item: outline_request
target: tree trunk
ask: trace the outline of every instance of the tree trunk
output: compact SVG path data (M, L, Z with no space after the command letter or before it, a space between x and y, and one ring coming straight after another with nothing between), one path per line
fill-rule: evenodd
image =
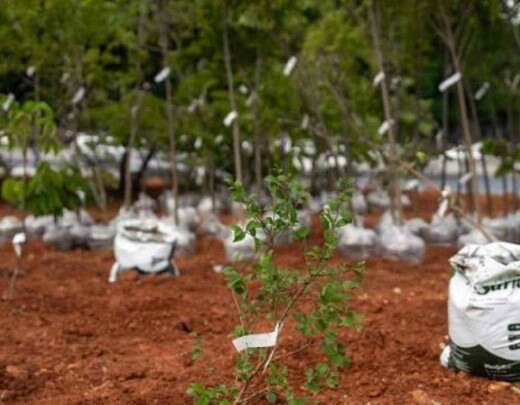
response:
M176 133L174 111L172 96L172 88L170 79L166 78L165 82L166 100L167 128L170 146L171 173L172 185L172 191L174 202L174 221L176 225L178 222L178 181L177 164L176 141ZM160 30L160 43L162 58L163 68L168 67L168 42L167 23L168 23L165 3L161 1L159 20Z
M257 51L255 70L254 85L253 116L253 130L255 143L254 147L255 151L255 156L254 161L256 189L259 200L262 201L263 194L262 192L263 188L262 165L262 139L260 129L260 111L259 98L260 84L261 58L258 49Z
M476 220L479 225L481 222L481 213L478 195L479 190L475 159L472 153L472 140L464 91L463 80L459 80L457 83L457 92L463 136L468 161L469 169L473 174L471 181L471 189L472 193L471 197L475 208ZM456 72L463 74L459 61L454 36L448 18L442 9L445 28L445 34L446 44L450 52L453 66Z
M231 56L229 44L228 25L227 19L228 15L227 4L225 7L223 19L223 42L224 58L226 73L228 88L228 94L231 110L238 112L235 98L234 85L234 81L231 60ZM234 156L235 176L237 181L243 183L240 134L239 119L237 116L233 122L233 146Z
M389 162L390 184L390 207L392 216L394 223L401 224L401 190L399 180L398 168L396 164L397 150L395 128L393 122L387 78L385 76L381 83L381 89L385 119L389 124L389 128L388 132L389 136L390 157ZM369 12L371 31L380 70L385 75L384 59L380 41L380 37L376 15L377 0L373 0Z

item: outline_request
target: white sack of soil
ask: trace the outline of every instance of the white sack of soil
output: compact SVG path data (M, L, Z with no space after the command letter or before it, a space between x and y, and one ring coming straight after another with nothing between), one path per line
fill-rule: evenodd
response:
M400 260L405 260L417 263L422 262L425 250L425 242L419 237L414 235L406 227L393 225L383 228L379 237L380 248L384 256Z
M491 232L498 240L503 241L508 240L509 232L509 222L508 218L501 217L497 218L482 218L482 226Z
M390 199L388 193L381 190L376 190L378 191L373 191L368 194L366 199L370 209L381 210L387 210L390 206Z
M491 242L489 238L479 229L472 229L470 232L465 234L458 237L457 244L458 247L461 248L468 245L485 245Z
M64 210L62 217L59 217L58 224L63 227L69 226L77 224L87 225L91 225L95 222L90 215L86 210L82 209L77 212L68 210Z
M436 244L454 244L457 240L459 233L459 226L455 217L452 213L443 217L436 215L434 215L430 224L427 229L424 230L424 238L427 243Z
M386 229L393 226L395 224L394 223L391 212L389 211L385 211L381 216L379 221L375 228L375 231L379 234L383 232Z
M201 224L200 231L204 234L215 237L223 239L228 235L228 231L227 227L220 222L217 216L213 215L206 215L203 219Z
M71 236L69 227L54 226L46 229L44 234L42 238L43 242L49 245L58 250L65 251L71 250L74 246L74 241Z
M449 260L455 272L450 281L448 307L450 344L444 350L441 356L441 362L444 366L481 376L499 380L516 381L520 380L520 245L501 242L496 242L481 246L467 245Z
M46 229L53 226L55 222L53 216L49 215L36 217L32 215L30 215L25 218L25 222L26 232L29 238L41 237L44 233Z
M363 194L358 193L353 195L351 201L353 209L356 214L364 214L367 210L367 203Z
M115 227L108 225L95 225L90 228L90 231L87 239L87 243L88 247L92 250L103 250L112 249L114 240L116 233Z
M247 260L252 259L256 256L254 238L247 234L244 239L240 241L234 242L234 233L229 231L227 237L223 241L224 246L227 260L232 261Z
M22 221L17 218L13 216L6 216L0 220L0 240L11 240L13 236L23 230L23 225Z
M117 277L117 273L124 270L135 268L146 273L152 273L164 271L169 271L175 274L177 273L171 262L178 238L178 230L174 227L161 221L150 219L130 219L119 223L116 236L114 242L114 253L116 262L110 271L109 282L115 282Z
M370 209L381 210L387 210L390 206L390 199L389 194L385 191L381 190L377 190L369 193L367 196L366 200ZM401 194L401 203L402 207L409 207L411 204L409 197L405 194Z
M424 237L424 233L425 233L429 226L428 223L421 218L413 218L408 220L404 223L404 227L413 234L422 238Z
M337 248L345 257L366 258L377 251L378 239L377 235L373 230L364 228L353 224L349 224L338 229L339 242Z
M182 226L178 226L174 225L173 219L168 219L161 221L167 224L174 229L176 236L176 248L174 253L176 257L185 256L189 256L194 254L196 249L196 235L192 232L186 228Z

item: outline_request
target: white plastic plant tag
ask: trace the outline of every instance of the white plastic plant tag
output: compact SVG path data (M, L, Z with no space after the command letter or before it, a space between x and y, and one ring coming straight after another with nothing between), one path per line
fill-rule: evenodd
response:
M238 115L237 111L233 110L232 111L228 113L223 122L226 127L229 127L238 116Z
M440 218L443 218L445 215L447 211L449 203L449 200L447 199L443 199L440 204L438 209L437 214Z
M520 74L516 74L511 84L512 89L515 90L517 89L518 85L520 82Z
M233 339L232 343L237 351L240 352L249 348L261 348L272 347L276 345L276 344L280 329L281 329L279 324L276 324L275 329L271 333L254 334L248 335Z
M72 104L75 105L79 104L83 99L85 95L85 89L84 87L80 87L76 92L72 100Z
M288 77L289 76L290 76L296 65L297 61L297 60L296 56L291 56L286 63L283 72L284 76Z
M490 86L489 82L484 82L481 86L476 92L474 97L476 101L480 101L484 96L487 92L489 90Z
M36 71L36 67L34 66L29 66L26 71L26 73L28 77L32 77L35 73Z
M242 150L248 155L252 155L253 151L253 144L250 142L246 140L244 140L241 145Z
M170 74L170 70L171 71L169 67L165 67L156 75L154 79L155 83L160 83L167 79Z
M380 71L374 78L373 82L373 86L376 87L381 84L385 77L385 73L382 71Z
M19 233L15 234L12 240L13 248L17 257L21 257L22 251L22 244L26 242L26 235L23 231Z
M203 143L202 139L201 137L197 137L194 143L194 148L197 150L201 148Z
M69 79L70 77L70 73L66 72L64 72L60 80L61 85L62 84L66 83Z
M420 185L420 184L419 180L415 179L410 179L412 180L407 181L405 185L405 190L409 191L410 190L418 189Z
M251 107L256 98L256 94L253 90L249 96L246 101L246 105L247 107Z
M304 130L308 128L309 121L309 117L308 114L305 114L302 119L301 125L301 129L305 129Z
M474 173L470 172L466 174L459 179L459 184L463 185L465 184L472 179Z
M219 134L215 139L215 144L219 145L220 144L224 141L224 136L221 134Z
M384 135L389 130L391 125L393 125L393 120L385 120L381 125L378 130L379 135Z
M196 111L198 104L198 100L196 99L194 99L188 107L187 110L190 113L194 113Z
M439 90L440 92L444 92L450 87L458 82L462 77L461 73L460 72L456 72L456 73L444 80L439 86Z
M436 141L436 145L439 150L442 149L443 140L444 134L442 130L438 131L435 137Z
M15 99L15 97L13 93L9 93L2 106L3 111L5 112L9 111L10 108Z
M245 84L241 84L239 87L239 89L240 93L244 95L248 94L249 90L247 86Z

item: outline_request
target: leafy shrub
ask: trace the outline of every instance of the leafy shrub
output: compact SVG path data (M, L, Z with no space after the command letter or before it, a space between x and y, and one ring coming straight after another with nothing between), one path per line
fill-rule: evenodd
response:
M231 188L234 200L245 205L248 218L245 226L234 226L235 242L250 236L254 239L258 257L254 262L226 268L224 272L235 299L241 322L234 330L236 337L254 333L258 325L268 323L279 326L279 337L283 334L285 321L291 316L295 322L295 328L301 340L300 345L293 353L320 347L322 352L318 364L309 364L303 372L306 379L305 389L314 393L325 387L334 388L338 386L339 372L351 363L339 336L339 329L346 327L359 326L359 316L349 306L351 290L359 286L362 276L362 263L352 264L341 263L335 264L332 260L338 242L337 229L351 221L351 214L344 208L351 194L347 184L342 181L338 197L331 201L320 216L320 224L323 231L323 241L317 245L309 245L310 227L300 222L297 208L303 204L308 196L301 184L285 175L269 176L266 181L271 203L263 209L256 195L247 195L240 183L232 183ZM299 398L290 384L286 362L291 353L279 353L279 338L275 347L246 349L238 354L235 369L238 386L220 385L216 387L207 387L202 384L193 384L188 391L197 404L231 404L245 403L263 397L270 403L300 404L305 402L304 398ZM274 244L278 237L288 232L303 245L303 264L297 268L288 268L278 265L274 257Z
M54 170L47 162L41 162L38 166L35 174L28 182L26 194L26 207L34 216L52 215L56 217L62 216L65 209L74 210L80 207L82 202L82 194L87 196L88 185L78 169L73 167L68 167L61 170ZM10 178L4 181L2 185L2 198L12 205L19 208L23 207L23 180L15 179Z

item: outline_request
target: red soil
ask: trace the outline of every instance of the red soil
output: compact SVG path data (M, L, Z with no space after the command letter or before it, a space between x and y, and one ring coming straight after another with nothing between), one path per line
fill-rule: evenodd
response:
M233 362L235 355L229 334L238 321L232 298L223 277L213 271L213 265L224 263L224 251L219 241L205 237L199 240L196 256L176 260L182 274L178 279L165 276L140 277L134 273L124 273L114 285L107 284L108 271L113 262L112 252L56 252L38 242L30 242L25 249L24 274L19 278L14 299L0 303L0 404L177 404L192 403L185 393L191 382L212 384L233 383ZM444 369L439 364L440 345L447 341L447 287L451 272L446 261L456 250L448 247L429 247L423 265L415 265L376 258L368 260L363 288L356 292L351 305L365 316L363 331L347 330L341 337L352 356L352 366L343 372L339 389L326 391L316 398L326 404L505 404L520 403L520 397L511 387ZM310 348L291 357L289 361L291 380L299 385L306 362L316 358L318 350ZM0 248L0 292L5 290L10 272L16 262L11 247L3 244ZM284 265L298 266L301 262L299 248L292 246L280 249L277 256ZM281 354L297 345L289 327L281 340ZM202 340L203 354L194 362L191 355L197 334ZM424 200L434 207L431 197Z

